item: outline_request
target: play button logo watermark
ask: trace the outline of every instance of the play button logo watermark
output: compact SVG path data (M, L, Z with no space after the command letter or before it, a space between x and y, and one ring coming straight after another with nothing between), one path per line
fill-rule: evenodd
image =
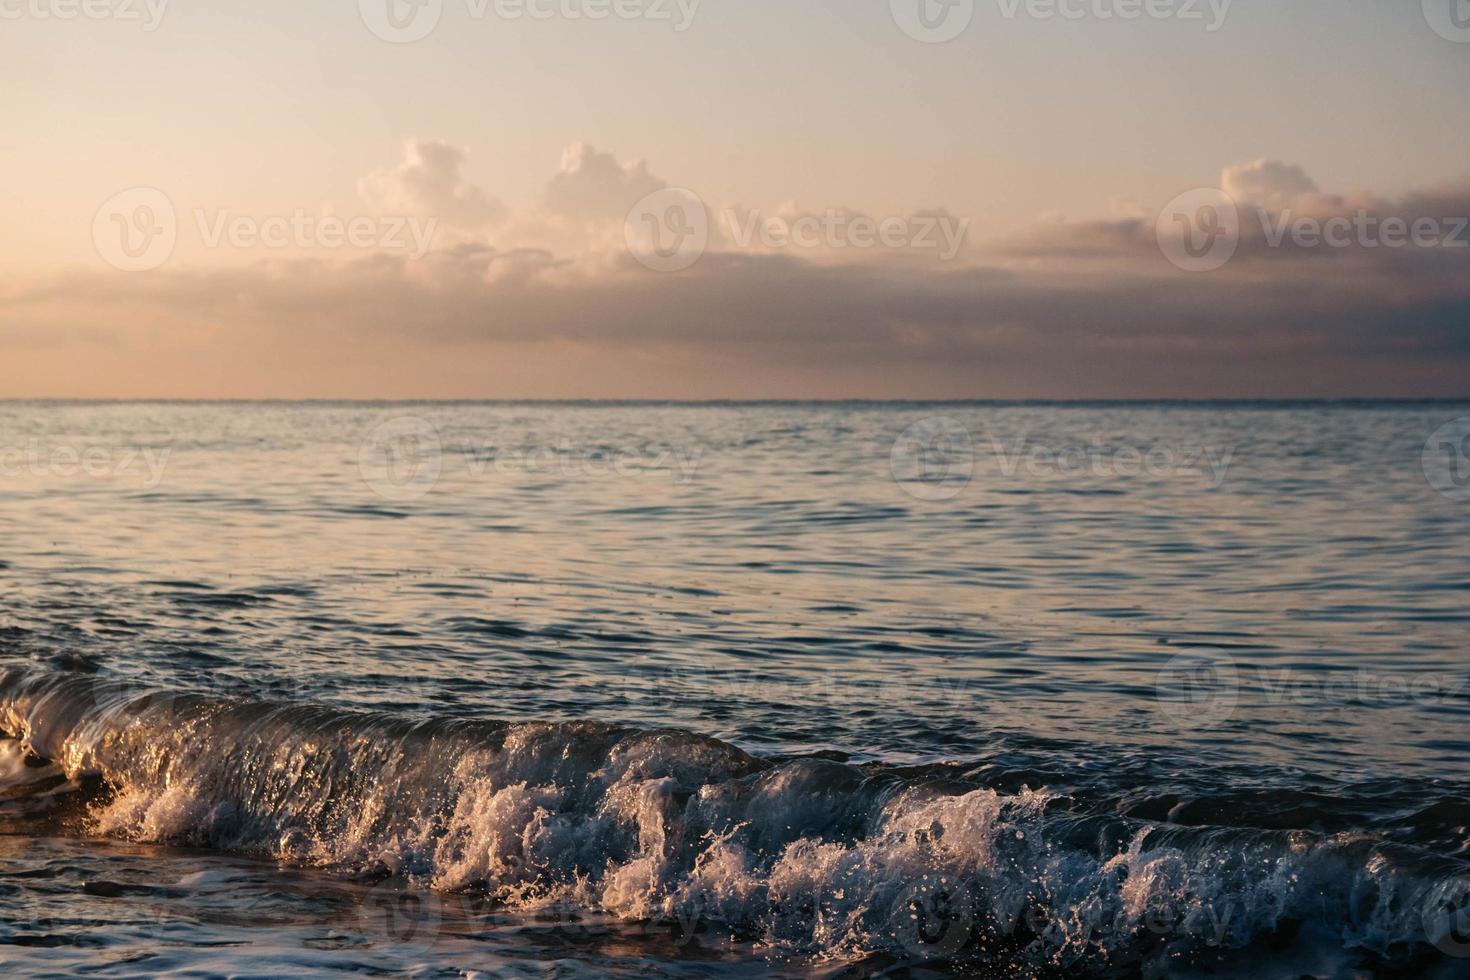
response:
M1456 43L1470 43L1470 0L1423 0L1423 10L1425 18L1431 28L1441 37Z
M443 0L359 0L359 7L362 20L371 32L382 40L399 44L413 43L424 39L437 27L443 11Z
M1215 271L1226 265L1234 255L1240 243L1241 223L1239 211L1233 199L1222 190L1211 188L1200 188L1180 195L1168 203L1159 214L1156 225L1157 242L1161 251L1167 260L1181 270L1198 273Z
M1433 432L1425 443L1422 454L1422 466L1425 477L1432 488L1446 498L1464 503L1470 501L1470 415L1445 423Z
M172 255L177 241L178 231L177 215L172 201L160 189L149 187L135 187L115 194L100 206L95 215L92 230L94 244L100 256L117 269L128 272L148 271L162 266Z
M709 243L710 225L708 210L699 196L687 189L670 187L654 192L636 203L626 216L624 231L628 251L642 265L656 272L679 272L692 267L703 255Z
M957 38L968 28L975 14L975 0L890 0L892 15L897 26L906 34L916 40L927 43L943 43Z
M895 483L906 493L918 500L933 502L947 501L959 496L969 485L973 477L975 465L974 446L969 430L957 419L941 416L922 419L908 427L893 443L890 453L890 468Z
M1240 693L1240 678L1233 658L1220 650L1206 649L1182 654L1171 659L1158 674L1156 681L1156 706L1159 712L1176 727L1183 730L1205 729L1228 722L1235 715Z
M389 501L406 502L419 499L432 491L439 481L443 467L443 448L438 428L425 419L412 416L401 416L388 419L374 426L360 444L358 458L361 475L368 486L379 496Z

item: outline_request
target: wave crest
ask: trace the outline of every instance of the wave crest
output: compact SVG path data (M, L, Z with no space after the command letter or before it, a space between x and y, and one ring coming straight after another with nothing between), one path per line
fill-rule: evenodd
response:
M1265 942L1323 955L1355 950L1381 955L1459 955L1455 930L1464 926L1464 864L1358 835L1179 827L1096 812L1040 787L1004 793L965 779L813 758L767 760L698 734L583 722L570 724L421 721L314 706L148 691L94 677L13 669L0 673L0 798L33 798L34 774L99 786L89 801L90 830L129 839L227 849L362 874L397 876L437 890L482 892L510 909L527 910L570 904L631 919L670 921L686 932L715 925L778 951L839 959L894 955L904 960L1013 962L1046 969L1107 970L1202 962Z

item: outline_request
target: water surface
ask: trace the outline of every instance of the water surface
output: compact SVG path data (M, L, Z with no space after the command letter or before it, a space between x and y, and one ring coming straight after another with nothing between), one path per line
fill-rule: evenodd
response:
M0 731L0 894L0 960L12 974L320 973L749 975L857 970L1310 975L1461 975L1470 850L1470 669L1465 650L1470 508L1431 435L1470 405L648 405L44 404L0 403Z

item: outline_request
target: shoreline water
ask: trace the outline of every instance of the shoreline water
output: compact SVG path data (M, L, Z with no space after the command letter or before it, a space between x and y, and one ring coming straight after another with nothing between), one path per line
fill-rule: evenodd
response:
M1458 409L1441 405L1259 408L895 406L563 407L540 405L5 405L0 410L12 446L43 446L43 464L7 476L0 575L0 816L8 850L0 859L0 957L9 975L224 973L232 955L257 974L383 972L686 976L959 974L1456 976L1470 845L1462 503L1427 451ZM986 450L990 439L1058 461L1097 445L1107 466L1009 466ZM429 914L432 940L360 921L375 906L396 923ZM159 472L121 464L140 446L168 454ZM1180 450L1218 446L1214 472Z
M586 939L640 936L685 946L708 934L783 962L869 962L876 957L965 970L1007 955L1015 969L1100 975L1241 957L1265 944L1302 962L1343 957L1371 966L1374 957L1443 968L1459 949L1455 920L1470 899L1470 862L1436 857L1436 842L1452 828L1396 844L1397 801L1378 800L1385 827L1377 833L1262 829L1259 809L1224 796L1174 799L1166 822L1119 815L1121 801L1030 788L999 792L987 767L896 769L813 758L763 760L694 734L579 724L422 723L298 704L264 704L136 688L96 677L10 669L0 676L0 728L24 738L29 764L7 768L6 808L40 799L42 812L74 791L91 799L81 830L116 838L198 847L346 874L359 887L378 881L362 915L382 914L397 951L434 957L451 909L475 902L480 928L494 933L530 918ZM88 893L118 897L134 886L92 882ZM1368 797L1341 801L1361 827ZM1118 785L1139 811L1138 786ZM434 922L393 925L416 914ZM1332 813L1323 794L1318 821Z

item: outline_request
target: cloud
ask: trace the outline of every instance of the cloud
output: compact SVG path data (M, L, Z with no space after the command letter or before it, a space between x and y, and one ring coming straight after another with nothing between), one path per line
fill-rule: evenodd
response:
M1135 199L1121 195L1113 195L1110 201L1111 211L1117 218L1132 219L1141 219L1149 216L1146 208Z
M101 337L79 338L51 368L63 380L90 363L101 378L131 377L134 370L186 379L161 394L368 397L1148 397L1465 396L1470 385L1470 248L1304 248L1272 241L1247 217L1237 257L1217 272L1191 275L1171 266L1158 249L1152 216L1039 225L1025 235L971 249L950 263L885 253L838 261L822 250L736 250L719 242L693 267L678 273L651 273L610 240L585 235L575 247L529 247L507 234L507 245L464 241L414 262L401 254L204 269L166 268L147 274L76 272L38 283L0 284L0 325L21 325L28 334L84 323ZM560 211L621 226L612 201L660 182L641 165L608 170L609 155L579 146L551 183L567 192ZM1374 203L1375 216L1470 216L1470 180ZM1300 167L1250 164L1225 171L1280 202L1293 196L1357 207L1320 193ZM23 393L45 365L22 356L0 367L0 381ZM281 350L291 350L290 371L283 374Z
M667 182L651 173L643 160L623 165L611 153L601 152L589 145L578 143L564 150L559 171L550 179L545 192L545 208L555 216L581 222L617 222L620 227L631 207L642 198L668 186Z
M1221 188L1240 205L1254 205L1279 210L1290 205L1296 199L1304 195L1317 193L1318 187L1300 166L1267 159L1259 159L1255 161L1225 168L1221 178Z
M395 168L376 172L365 177L359 182L359 194L370 204L385 213L397 215L416 215L461 228L482 228L502 223L508 214L504 204L478 188L464 182L462 171L467 152L440 140L411 140L406 143L404 159Z

